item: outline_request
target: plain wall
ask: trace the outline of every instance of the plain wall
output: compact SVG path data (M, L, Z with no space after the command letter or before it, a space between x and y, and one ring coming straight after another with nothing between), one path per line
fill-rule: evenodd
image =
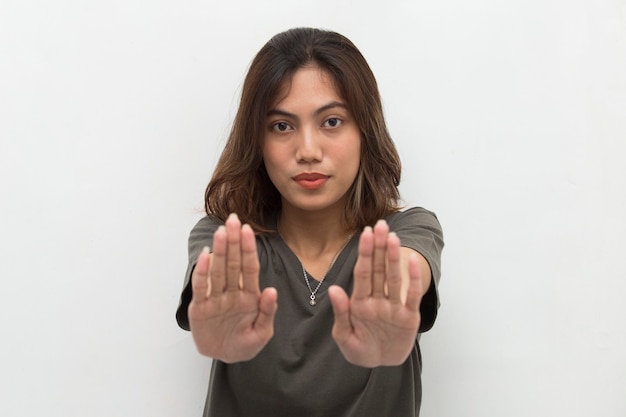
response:
M203 192L232 121L243 76L252 57L272 35L289 27L306 25L333 29L350 37L366 56L378 79L390 129L405 164L401 189L408 205L422 205L438 213L446 238L439 319L434 329L422 337L424 397L422 415L442 417L588 416L623 417L626 413L626 261L626 4L625 0L461 1L200 1L0 1L0 416L199 416L203 406L211 361L196 354L189 334L176 327L174 315L186 265L186 242L189 230L202 214Z

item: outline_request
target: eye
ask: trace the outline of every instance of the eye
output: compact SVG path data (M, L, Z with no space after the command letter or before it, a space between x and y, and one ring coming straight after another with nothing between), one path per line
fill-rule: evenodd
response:
M286 132L292 130L292 128L288 123L284 122L276 122L278 123L274 123L271 127L274 131L281 133L282 132Z
M339 127L341 125L342 121L341 119L333 117L326 120L323 125L324 127L333 128Z

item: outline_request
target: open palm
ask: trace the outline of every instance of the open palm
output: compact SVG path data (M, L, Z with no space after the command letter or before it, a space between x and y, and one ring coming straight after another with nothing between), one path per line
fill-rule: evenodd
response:
M353 364L369 367L398 365L404 362L414 346L421 319L419 309L423 293L422 278L424 268L420 268L420 255L412 256L408 262L408 286L403 293L403 265L399 238L393 233L389 233L389 229L385 221L379 221L373 230L368 227L362 233L359 244L359 254L354 269L354 287L352 295L349 299L344 290L337 286L330 287L329 292L335 315L335 323L333 329L333 337L345 358Z
M218 228L213 237L213 255L206 249L200 254L192 276L193 295L188 310L190 325L195 344L200 353L228 363L243 361L253 358L267 343L273 335L273 322L277 306L275 289L267 288L261 294L258 283L259 264L254 233L248 225L242 226L236 215L232 215L226 220L226 225Z

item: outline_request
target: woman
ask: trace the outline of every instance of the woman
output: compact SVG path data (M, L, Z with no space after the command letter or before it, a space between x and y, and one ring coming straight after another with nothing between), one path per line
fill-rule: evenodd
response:
M299 27L276 35L256 54L245 80L240 105L227 143L204 195L207 215L192 229L189 240L189 265L177 317L180 327L191 331L198 351L214 359L204 416L418 416L421 399L421 361L417 334L432 328L438 308L437 284L440 274L440 256L443 245L442 231L434 214L419 207L400 212L399 201L400 160L385 124L377 83L365 59L348 39L334 32Z

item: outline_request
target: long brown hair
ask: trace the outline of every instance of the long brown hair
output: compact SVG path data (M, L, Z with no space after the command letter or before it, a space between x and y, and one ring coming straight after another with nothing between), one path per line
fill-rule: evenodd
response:
M208 214L223 220L231 213L237 213L242 222L250 224L257 232L270 232L266 226L266 217L281 210L281 196L267 175L262 157L262 145L268 108L276 99L283 82L288 81L299 68L314 64L327 71L333 78L341 96L345 101L361 132L362 141L359 172L349 192L343 221L348 228L352 229L374 224L377 220L399 209L399 186L401 170L400 158L386 127L379 90L374 76L364 57L349 39L337 33L313 28L295 28L276 35L265 44L257 54L251 64L243 85L240 103L228 140L205 192L205 209Z

